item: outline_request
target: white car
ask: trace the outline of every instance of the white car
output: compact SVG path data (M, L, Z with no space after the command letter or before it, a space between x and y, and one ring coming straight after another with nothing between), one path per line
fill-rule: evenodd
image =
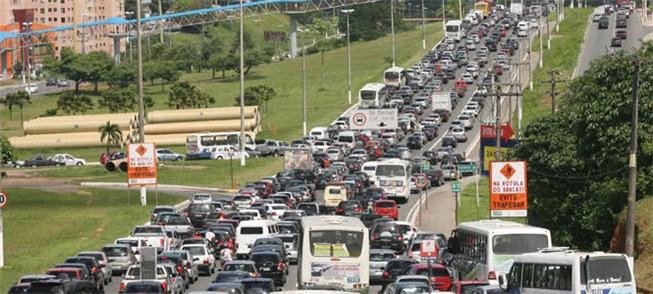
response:
M202 204L203 203L210 203L212 202L212 198L210 194L204 193L197 193L199 194L194 194L191 199L191 202L194 203Z
M457 120L461 121L463 126L466 130L469 130L473 128L473 119L471 116L462 114L458 116Z
M450 130L450 134L454 136L458 142L466 142L468 139L464 128L459 127L455 127Z
M253 220L259 220L263 219L259 210L256 209L242 208L237 211L245 215L251 216Z
M468 72L464 72L462 76L462 80L467 84L473 84L474 80L474 76L470 73Z
M528 36L528 30L524 29L519 29L517 33L517 36L520 37L524 37L524 38Z
M538 29L539 27L539 23L537 19L533 18L529 20L529 25L530 29Z
M369 157L366 150L361 148L359 149L354 149L351 154L351 156L358 156L363 160L361 161L365 162L369 160Z
M81 166L86 164L86 160L78 158L72 156L68 154L57 154L53 156L53 160L62 163L67 166Z
M416 233L416 228L408 222L400 221L395 221L395 224L398 226L399 230L402 234L403 240L405 245L407 246L412 240Z
M194 259L194 263L198 265L198 271L206 273L204 274L210 275L214 273L216 268L216 264L214 255L210 252L206 245L202 244L187 244L182 246L181 246L180 250L186 251L190 252Z
M38 93L39 89L39 87L35 84L30 83L25 86L25 91L29 94L31 94Z
M285 211L289 209L286 205L282 204L265 204L263 206L266 211L268 216L270 216L271 219L275 220L279 220Z
M471 39L467 39L466 44L465 42L466 49L471 50L476 50L476 43Z
M213 148L210 153L210 158L213 159L223 160L224 159L239 159L241 156L241 151L237 147L230 145L226 145L224 146L218 146ZM249 155L245 150L244 155L247 159Z

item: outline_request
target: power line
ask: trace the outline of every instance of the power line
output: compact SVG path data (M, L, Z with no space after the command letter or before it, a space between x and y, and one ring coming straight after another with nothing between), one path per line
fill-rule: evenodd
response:
M555 113L556 109L556 97L558 93L556 91L556 87L557 83L562 82L566 82L566 80L561 80L556 78L560 75L560 71L556 69L552 69L554 70L549 71L550 79L548 80L540 81L543 83L550 83L551 85L550 93L551 101L551 113Z

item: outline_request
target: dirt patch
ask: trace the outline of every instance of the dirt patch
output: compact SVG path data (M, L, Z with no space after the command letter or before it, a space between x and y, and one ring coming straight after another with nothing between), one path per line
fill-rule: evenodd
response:
M2 185L6 187L21 188L41 190L58 194L80 193L80 185L71 182L71 179L67 179L47 177L40 176L28 171L8 171L6 177L2 177Z

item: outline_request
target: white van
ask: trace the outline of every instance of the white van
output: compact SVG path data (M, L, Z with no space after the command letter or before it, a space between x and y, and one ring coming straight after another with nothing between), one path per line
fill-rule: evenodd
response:
M311 129L310 134L311 136L315 136L318 139L324 140L329 139L329 135L326 127L315 127Z
M374 161L369 161L363 163L361 170L368 175L369 179L369 184L372 186L376 185L376 168L378 164L378 162Z
M519 30L528 30L529 28L529 23L526 21L522 21L518 22L517 26Z
M236 232L236 242L237 246L236 255L239 259L247 259L251 249L252 244L257 240L255 239L270 237L274 234L278 234L278 229L275 221L269 220L249 220L247 221L241 221L238 226Z
M356 136L355 132L351 131L343 131L339 133L337 138L337 142L351 150L355 148L356 146Z
M348 200L347 188L343 185L327 185L324 190L324 198L325 206L330 209L334 209L338 206L340 202Z

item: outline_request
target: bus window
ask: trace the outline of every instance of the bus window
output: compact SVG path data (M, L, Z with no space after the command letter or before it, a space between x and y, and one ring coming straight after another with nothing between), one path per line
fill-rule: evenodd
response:
M360 95L361 99L366 100L375 100L376 98L376 94L378 94L374 91L369 91L365 90L367 91L360 91Z
M537 252L540 248L544 248L548 247L548 238L546 235L536 234L511 234L509 235L498 235L493 237L492 242L494 254L501 255L517 255L532 252Z
M345 231L331 231L311 231L310 233L309 240L311 255L318 257L359 257L361 253L363 242L363 232Z
M599 258L590 259L589 268L590 284L622 283L631 282L631 276L629 266L627 262L624 258L602 257L597 257ZM581 284L585 285L586 283L585 275L586 262L582 261L580 266L581 272Z

